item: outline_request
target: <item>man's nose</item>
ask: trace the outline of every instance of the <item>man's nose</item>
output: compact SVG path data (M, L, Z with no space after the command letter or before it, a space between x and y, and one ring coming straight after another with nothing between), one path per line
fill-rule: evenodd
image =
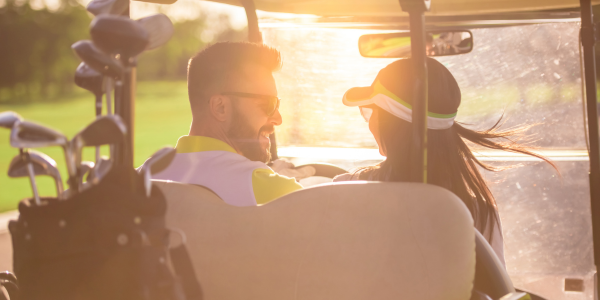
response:
M279 108L277 108L273 115L270 117L269 118L269 123L274 124L272 125L278 126L282 124L282 117L279 111Z

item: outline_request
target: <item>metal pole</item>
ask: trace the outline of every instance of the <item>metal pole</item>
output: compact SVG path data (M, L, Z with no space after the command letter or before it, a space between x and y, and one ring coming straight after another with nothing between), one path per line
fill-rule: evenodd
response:
M245 10L248 22L248 41L254 43L263 43L262 36L260 30L257 16L254 1L252 0L241 0L242 4ZM278 159L277 149L277 145L275 133L274 133L269 136L271 147L270 145L271 161Z
M410 173L412 182L420 182L427 183L427 122L428 100L427 91L428 87L427 80L427 64L425 51L425 40L424 17L423 12L418 12L414 11L409 13L411 38L411 55L414 66L414 74L416 78L413 95L412 112L412 143Z
M128 66L120 84L115 87L115 114L119 115L127 128L127 132L125 142L117 147L115 155L116 155L115 161L119 165L133 168L134 158L134 107L136 75L135 58L121 57L124 65ZM130 17L130 7L122 14L124 16Z
M127 129L127 132L124 143L117 149L117 161L119 165L133 168L134 158L133 152L134 150L134 117L135 105L134 101L135 97L136 69L133 65L125 71L121 86L118 90L119 96L114 98L119 99L115 106L116 113L122 118L123 122Z
M247 18L248 24L248 41L254 43L262 43L262 35L260 32L254 1L252 0L240 0L245 10Z
M595 32L592 9L591 0L580 0L581 12L581 38L583 49L585 76L585 93L587 112L589 140L589 154L590 170L589 177L591 208L594 251L594 260L597 267L600 262L600 149L597 107L596 80L595 59ZM600 290L596 285L596 291Z
M430 0L399 0L402 10L409 13L411 41L411 56L414 66L413 72L416 78L413 94L412 109L412 142L410 166L410 181L427 183L427 123L428 101L427 65L424 12L429 10L430 4Z

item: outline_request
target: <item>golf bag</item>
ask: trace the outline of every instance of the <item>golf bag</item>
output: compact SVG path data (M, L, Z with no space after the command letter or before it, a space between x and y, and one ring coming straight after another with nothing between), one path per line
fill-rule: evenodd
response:
M23 200L19 205L20 216L17 221L11 221L9 229L12 236L14 271L19 281L20 300L46 299L68 300L72 299L151 300L186 300L184 290L178 277L173 273L169 256L169 231L165 226L166 201L159 189L153 187L152 196L148 198L144 194L141 180L133 169L126 170L114 168L100 183L66 200L48 199L47 204L39 206L33 205L30 199ZM136 178L136 193L127 182L132 177Z

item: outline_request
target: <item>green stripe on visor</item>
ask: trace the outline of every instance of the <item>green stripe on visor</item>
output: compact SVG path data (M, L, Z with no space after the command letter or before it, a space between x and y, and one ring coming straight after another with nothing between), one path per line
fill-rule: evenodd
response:
M376 105L397 117L412 123L412 106L388 90L377 80L373 86L372 94L367 101L367 99L361 100L367 103ZM453 126L457 113L449 114L441 114L429 112L427 114L427 128L437 130L447 129ZM373 112L371 108L363 106L359 106L360 112L364 119L368 122Z
M386 96L390 98L408 109L412 110L412 106L408 103L404 101L383 86L379 80L377 80L374 85L373 89L373 93L370 98L374 98L377 94L381 94ZM451 114L441 114L430 112L426 113L430 117L442 119L455 118L458 112Z

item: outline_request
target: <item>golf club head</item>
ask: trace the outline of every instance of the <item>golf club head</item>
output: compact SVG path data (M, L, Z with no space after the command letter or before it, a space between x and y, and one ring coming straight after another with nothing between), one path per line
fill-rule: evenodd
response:
M97 71L88 66L84 61L77 67L75 74L74 81L76 85L91 92L96 96L100 96L104 93L103 84L104 80L104 76Z
M82 40L74 43L71 47L78 57L87 65L103 75L115 78L121 78L124 72L124 67L120 61L113 57L100 51L90 40Z
M15 122L23 120L21 116L15 112L11 111L0 112L0 127L6 128L11 130Z
M121 143L124 139L127 132L126 126L118 115L106 115L98 118L78 133L73 139L81 142L83 147L90 146L112 145Z
M106 15L100 15L93 20L90 26L90 34L95 45L104 52L112 54L120 54L122 58L130 58L136 56L145 50L150 40L148 33L141 24L124 16Z
M86 180L88 183L97 184L110 170L112 165L112 161L108 159L104 158L101 158L96 164L95 169L90 172L89 172L87 177Z
M137 172L143 176L145 190L147 197L150 197L152 184L151 181L151 175L159 172L165 169L171 162L175 156L176 152L175 148L169 147L164 147L156 152L149 158L146 161L143 165Z
M149 158L146 161L143 165L139 170L138 173L142 173L147 170L150 170L150 174L154 174L158 173L167 168L174 158L177 150L172 147L164 147L157 151Z
M51 176L55 181L58 196L60 197L63 191L62 178L55 161L50 157L43 153L33 150L29 150L28 153L30 161L33 167L34 176ZM8 176L13 178L22 177L29 177L27 165L29 162L24 155L17 155L12 160L9 166Z
M116 145L122 143L125 139L127 132L126 127L118 115L107 115L99 117L73 137L71 144L71 152L75 157L76 166L80 161L81 163L82 148L88 146Z
M95 164L94 162L86 161L82 161L78 169L78 172L81 178L83 179L84 175L94 168Z
M126 11L129 6L129 0L93 0L87 5L86 9L95 16L106 14L121 15Z
M138 23L148 32L149 36L149 42L145 50L151 50L159 47L167 43L171 38L173 34L174 30L173 25L171 21L166 15L162 14L157 14L142 18L136 21Z
M17 148L35 148L53 146L67 147L68 143L67 137L61 133L55 130L33 122L23 120L15 122L11 131L10 140L11 146Z

